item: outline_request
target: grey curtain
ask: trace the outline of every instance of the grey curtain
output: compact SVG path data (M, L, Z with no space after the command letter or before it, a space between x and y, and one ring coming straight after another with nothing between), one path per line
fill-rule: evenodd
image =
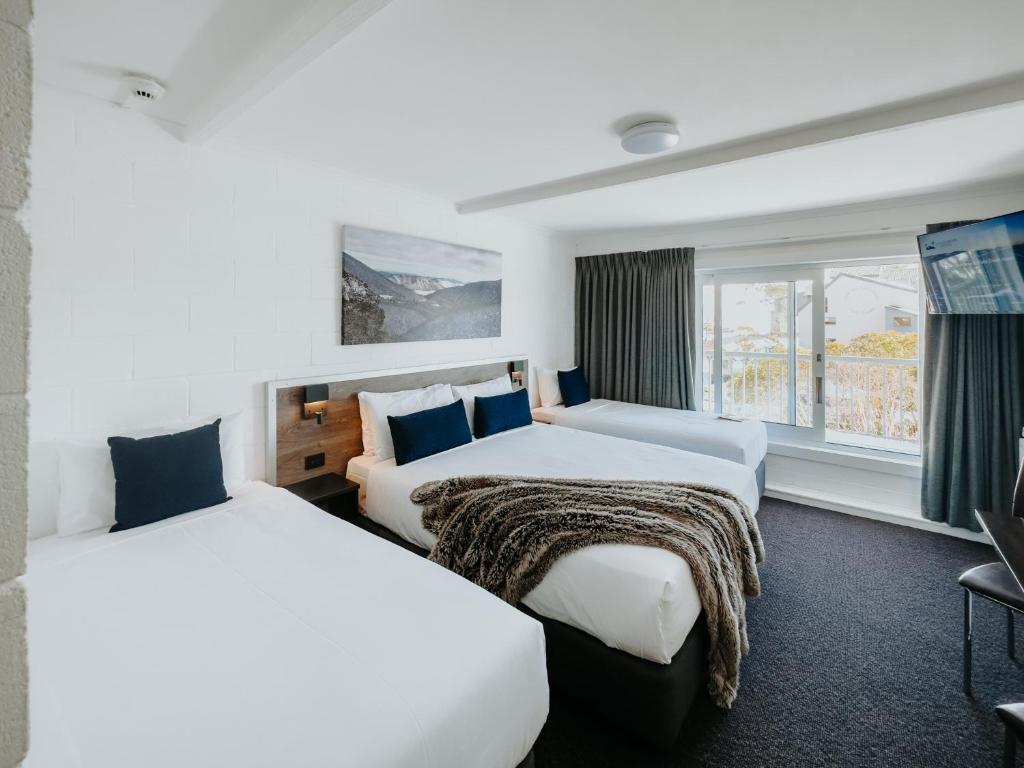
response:
M925 367L923 372L922 467L922 514L926 519L948 523L953 526L980 530L972 510L1008 510L1013 496L1017 464L1017 440L1024 421L1024 315L928 315L925 336ZM928 232L940 231L969 221L928 226Z
M694 315L694 251L691 247L576 258L575 287L575 345L577 365L583 368L594 397L683 409L695 409L695 381L696 319Z

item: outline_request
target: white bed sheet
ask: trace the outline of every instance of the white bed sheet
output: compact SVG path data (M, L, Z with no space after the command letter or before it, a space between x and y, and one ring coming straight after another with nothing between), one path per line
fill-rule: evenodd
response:
M350 481L359 483L358 497L359 509L364 511L367 507L367 488L370 471L374 466L382 461L375 456L369 456L365 454L348 460L348 465L345 469L345 475Z
M259 484L223 505L118 534L97 533L32 543L27 577L33 746L26 765L34 768L208 766L280 767L515 766L528 753L546 718L548 703L543 631L537 622L453 574L324 513L283 490Z
M372 465L366 478L366 515L411 542L428 549L437 541L421 524L421 507L410 501L410 492L421 483L458 475L495 474L528 476L687 481L709 483L731 490L756 511L759 498L753 469L728 461L650 444L553 426L532 425L496 435L398 467L393 459ZM607 645L658 663L669 663L689 633L702 609L689 565L679 557L662 549L629 545L607 544L586 548L561 558L523 602L541 615L572 625L600 639Z
M365 510L366 496L366 491L368 484L368 478L371 468L382 460L376 457L363 454L349 459L346 469L346 478L358 484L359 485L358 496L359 510Z
M375 464L380 463L381 460L374 456L360 455L349 459L346 472L347 477L355 482L365 482L371 469Z
M764 460L768 445L766 426L759 420L736 421L720 418L715 414L651 406L601 399L596 399L570 408L560 405L533 409L534 419L550 424L662 445L712 456L743 464L754 469Z

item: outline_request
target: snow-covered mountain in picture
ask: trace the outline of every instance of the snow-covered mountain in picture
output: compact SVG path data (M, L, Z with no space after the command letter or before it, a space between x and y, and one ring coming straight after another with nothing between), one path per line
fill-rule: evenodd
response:
M428 295L444 288L455 287L464 284L458 280L430 277L400 273L381 273L390 280L399 284L421 295Z
M358 227L346 226L343 233L342 282L342 343L346 345L414 341L497 337L501 336L501 253Z

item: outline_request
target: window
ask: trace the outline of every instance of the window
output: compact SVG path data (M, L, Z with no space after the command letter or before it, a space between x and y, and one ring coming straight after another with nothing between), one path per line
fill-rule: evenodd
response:
M917 263L895 261L888 263L702 274L703 353L702 357L703 409L770 422L772 436L904 453L919 453L919 320L922 304Z

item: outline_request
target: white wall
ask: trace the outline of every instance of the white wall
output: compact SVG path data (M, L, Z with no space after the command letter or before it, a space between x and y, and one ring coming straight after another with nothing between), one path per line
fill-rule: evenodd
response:
M666 227L576 233L565 236L573 242L574 255L582 255L683 246L696 247L697 269L713 269L807 263L865 257L886 257L917 254L916 238L928 223L989 217L1024 209L1024 178L1016 178L968 185L956 190L857 203L804 211Z
M32 0L0 1L0 768L21 764L28 742L27 677L24 592L17 577L24 572L26 531L26 365L27 309L31 247L22 223L22 211L29 189L28 147L32 130L32 60L29 27L32 15Z
M103 437L135 426L244 408L248 415L250 474L264 477L264 381L276 379L526 354L534 365L565 364L572 351L572 266L553 234L494 214L458 217L450 203L330 169L223 142L190 147L145 117L45 86L37 88L31 226L37 256L32 272L30 536L52 531L54 439ZM343 347L339 345L340 230L343 224L355 224L502 251L503 260L503 337L492 339Z
M766 476L769 494L833 509L845 506L901 517L920 517L920 468L906 466L914 459L901 458L899 462L890 467L855 465L852 460L845 464L838 463L842 447L826 461L816 461L808 456L785 455L795 451L780 446L772 450L766 459Z

